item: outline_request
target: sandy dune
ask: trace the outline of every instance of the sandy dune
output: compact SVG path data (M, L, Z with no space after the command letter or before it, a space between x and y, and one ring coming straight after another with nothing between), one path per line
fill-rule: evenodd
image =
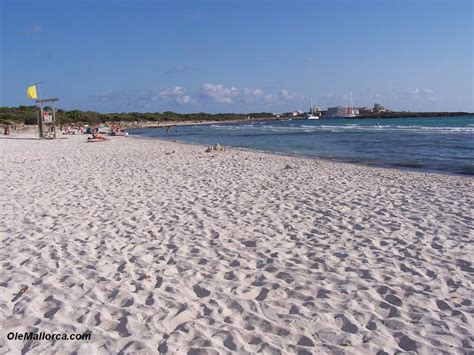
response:
M32 354L56 352L99 353L254 353L388 353L412 351L422 354L474 352L473 298L474 178L406 172L234 150L206 154L203 147L146 139L117 137L105 143L87 144L84 136L71 136L66 139L47 141L1 138L0 210L2 215L0 261L0 353L25 351ZM56 333L92 333L92 341L7 341L6 333L30 331Z

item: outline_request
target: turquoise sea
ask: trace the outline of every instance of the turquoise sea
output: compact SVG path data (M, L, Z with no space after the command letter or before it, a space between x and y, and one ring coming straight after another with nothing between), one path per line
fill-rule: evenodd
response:
M474 116L459 117L371 119L326 119L314 120L298 119L278 121L266 121L186 126L174 127L169 130L159 128L130 130L129 134L210 145L217 143L222 145L321 158L377 166L394 167L459 174L474 175Z

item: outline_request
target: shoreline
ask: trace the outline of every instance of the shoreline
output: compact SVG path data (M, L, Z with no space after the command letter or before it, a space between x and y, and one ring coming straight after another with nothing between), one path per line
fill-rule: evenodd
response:
M189 351L212 353L301 352L330 353L348 351L355 354L409 351L424 353L468 351L472 325L472 261L474 228L470 211L474 197L474 181L466 177L395 170L235 149L206 154L200 145L134 137L113 137L108 141L89 145L85 135L74 135L58 140L38 140L25 136L0 139L2 172L0 201L4 218L0 233L4 247L0 249L0 325L6 332L91 333L91 341L46 342L42 341L22 342L0 338L0 348L5 352L51 352L60 351L84 353L152 352L185 353Z
M474 174L470 173L459 173L433 169L428 169L404 166L385 164L387 165L365 163L361 161L352 161L341 159L331 158L327 158L319 156L284 152L270 151L248 148L233 146L222 146L227 149L231 149L239 151L244 151L253 152L270 155L291 157L311 160L333 162L331 163L347 164L357 166L362 166L370 168L399 170L403 172L409 172L431 174L435 174L451 176L457 176L470 178L474 178ZM167 139L163 139L162 137L152 137L130 134L127 138L144 139L155 139L161 141L202 147L204 149L208 147L208 145L198 143ZM147 127L151 129L156 127Z
M213 121L168 121L156 123L157 122L145 122L142 124L139 122L138 126L127 127L127 129L131 129L138 128L136 129L153 128L160 128L176 126L186 126L201 125L224 124L241 123L250 122L273 121L279 121L282 119L274 118L253 118L251 119L244 119Z
M155 123L157 122L149 121L140 123L140 121L136 127L135 125L129 126L127 122L123 122L121 123L129 129L138 128L136 129L149 128L158 128L174 126L210 125L213 124L226 124L251 122L272 121L286 121L288 120L303 121L307 118L299 117L283 117L275 118L267 117L265 118L237 119L235 120L207 121L170 121ZM403 112L399 115L392 113L384 115L370 115L366 114L351 118L344 118L349 122L358 119L364 120L377 119L387 120L394 119L417 119L432 118L436 119L449 118L456 118L470 116L474 117L474 113L447 113L447 115L441 115L445 113L434 112L435 115L430 116L431 112L413 113L416 116L411 116L407 113ZM328 121L336 119L345 119L343 118L325 117L321 117L320 120Z

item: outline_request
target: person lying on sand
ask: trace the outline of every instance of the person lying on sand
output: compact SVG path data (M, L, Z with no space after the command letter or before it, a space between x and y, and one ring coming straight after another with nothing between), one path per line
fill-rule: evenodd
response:
M104 137L100 135L99 136L99 132L98 128L94 128L92 131L92 137L88 137L89 140L93 139L94 140L105 140L108 139Z

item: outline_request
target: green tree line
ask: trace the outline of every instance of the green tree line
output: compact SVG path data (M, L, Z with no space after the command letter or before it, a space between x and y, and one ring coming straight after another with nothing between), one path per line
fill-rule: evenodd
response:
M216 121L239 120L249 118L268 118L273 117L273 113L263 112L243 114L229 113L222 113L212 114L203 112L182 114L169 111L163 112L151 112L105 113L101 113L93 111L69 110L70 111L59 109L56 112L56 119L59 124L85 124L94 125L112 122L168 122L203 121ZM11 123L30 125L37 124L37 106L20 106L16 107L0 107L0 124Z

